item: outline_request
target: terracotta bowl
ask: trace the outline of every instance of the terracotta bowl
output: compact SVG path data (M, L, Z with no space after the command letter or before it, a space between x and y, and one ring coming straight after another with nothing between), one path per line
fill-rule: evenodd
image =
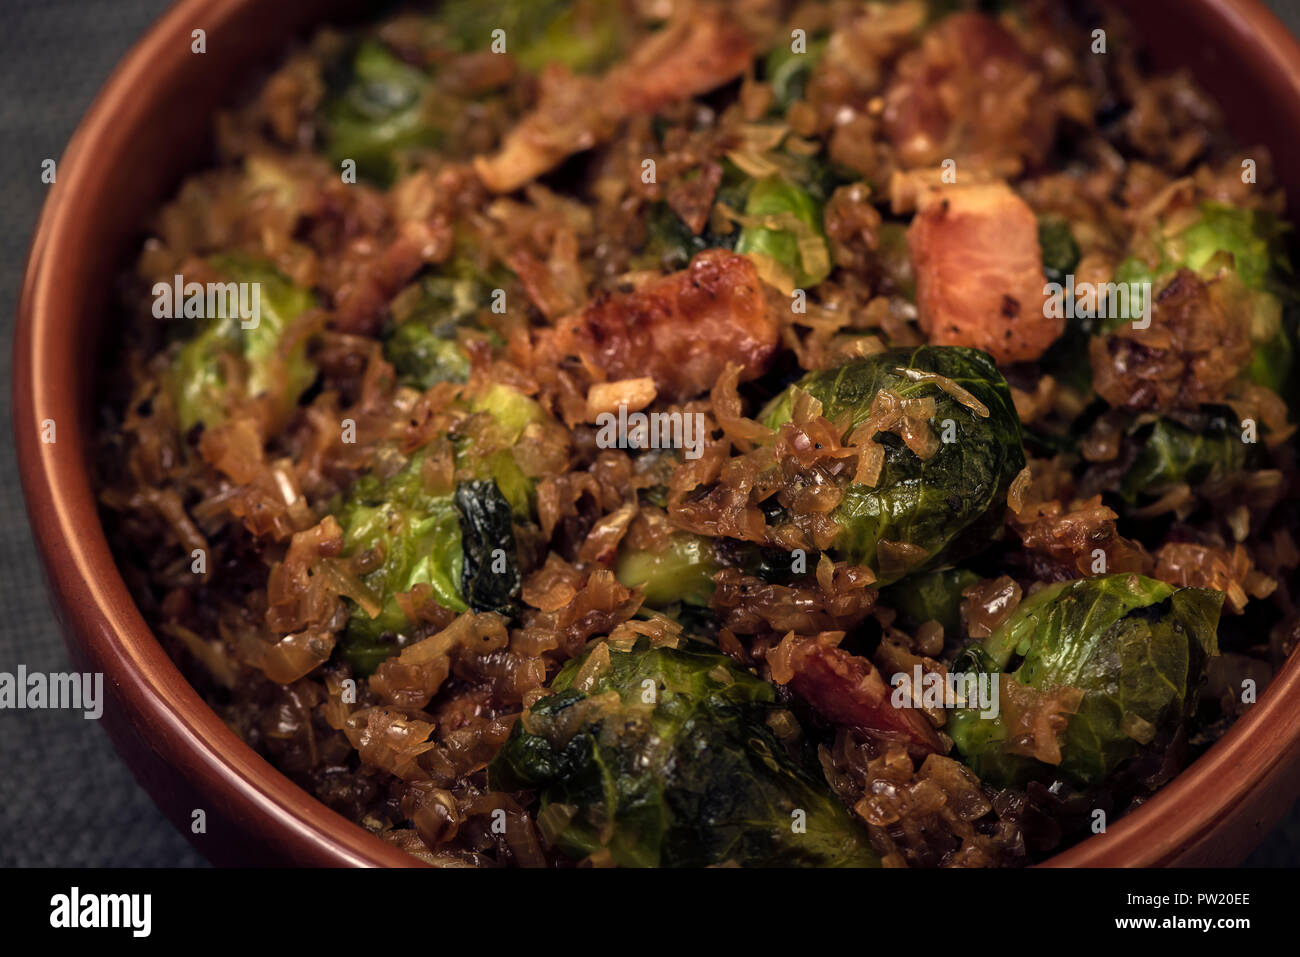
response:
M272 62L290 38L345 11L343 0L184 0L169 11L130 52L91 107L66 150L35 235L20 302L14 349L14 425L24 491L55 606L77 668L105 673L108 699L103 720L116 746L160 807L187 836L194 809L206 811L207 832L193 840L213 862L313 865L408 865L413 860L328 809L286 779L238 738L189 686L155 640L116 569L97 511L89 473L98 360L116 276L132 261L141 238L140 225L209 154L212 113L235 96L256 69ZM1225 737L1145 806L1048 863L1055 866L1229 865L1244 858L1300 794L1300 658L1293 656L1260 701ZM1290 196L1300 193L1300 46L1259 0L1147 0L1128 5L1158 67L1187 66L1220 102L1242 142L1267 144ZM206 54L191 53L192 30L206 30ZM41 443L41 422L56 422L56 443Z

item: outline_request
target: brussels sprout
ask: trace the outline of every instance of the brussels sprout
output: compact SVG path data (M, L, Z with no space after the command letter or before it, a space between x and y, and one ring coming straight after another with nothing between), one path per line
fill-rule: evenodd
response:
M678 532L672 536L662 552L620 548L615 565L616 578L627 587L643 587L645 602L650 608L664 608L679 602L699 606L707 606L714 589L713 577L720 568L713 541L705 537Z
M763 75L765 81L772 87L775 105L782 113L793 103L803 98L808 79L824 52L828 41L827 36L817 36L809 41L804 53L796 53L792 48L792 44L784 40L769 52L764 61Z
M437 603L455 612L472 609L510 614L521 583L510 507L493 480L476 480L460 483L453 494L431 495L425 491L422 472L424 456L417 453L403 469L387 481L370 475L358 481L336 513L344 532L344 556L352 557L371 551L383 557L379 565L363 576L363 582L377 595L383 607L373 619L358 607L351 616L339 646L341 656L366 675L384 659L400 649L391 639L411 626L395 597L420 585L428 584Z
M1081 787L1106 781L1123 762L1139 754L1160 733L1178 728L1193 712L1207 660L1217 653L1217 623L1224 594L1210 589L1178 588L1131 573L1053 584L1028 597L979 650L989 669L1007 672L1019 683L1041 692L1068 686L1084 693L1061 736L1061 761L1058 767L1012 752L1002 716L987 719L974 709L953 710L945 727L964 762L991 786L1020 786L1033 779L1047 780L1059 774Z
M726 539L716 539L684 532L673 532L662 551L630 548L626 543L621 545L615 561L615 574L620 583L630 588L643 587L645 606L665 611L679 605L707 608L714 592L714 576L725 567L734 567L767 583L786 585L794 584L814 573L819 557L818 552L804 553L796 563L788 551Z
M691 642L676 650L641 638L626 651L602 641L563 668L552 683L553 694L532 705L489 767L489 786L499 790L537 789L540 793L539 823L548 842L577 860L604 850L618 866L706 866L726 863L756 866L880 866L865 833L828 789L809 748L788 749L768 725L776 710L774 688L705 645Z
M1196 430L1168 418L1139 427L1130 437L1141 446L1137 457L1124 474L1120 484L1121 495L1131 504L1137 501L1139 494L1158 494L1177 484L1198 485L1206 481L1223 479L1241 471L1257 458L1257 447L1244 443L1232 409L1208 407L1206 427Z
M1182 264L1194 271L1199 271L1221 252L1231 253L1235 271L1248 288L1263 289L1268 280L1279 271L1290 273L1290 266L1278 243L1288 227L1276 217L1258 210L1240 209L1218 203L1202 203L1202 218L1181 234Z
M797 288L809 288L824 280L831 272L831 262L822 222L822 207L806 188L783 176L775 175L754 183L743 210L747 224L741 229L735 248L738 253L763 255L775 261L787 270Z
M259 314L256 327L244 329L238 316L208 317L197 334L181 346L170 375L181 430L185 433L199 423L211 428L226 418L230 389L222 370L223 357L237 357L244 365L244 398L271 397L277 416L286 417L316 377L316 366L307 356L306 338L299 339L287 353L281 354L285 336L294 320L317 305L311 293L298 287L268 265L244 256L228 255L212 258L210 265L228 281L258 284Z
M1068 222L1058 216L1041 216L1039 220L1039 241L1042 251L1045 278L1052 283L1064 284L1068 275L1074 272L1080 258L1080 251L1074 239Z
M447 609L510 612L521 581L512 521L531 519L534 496L533 483L522 473L509 449L527 424L543 414L534 401L508 386L497 384L470 402L470 411L490 414L491 442L468 435L457 438L454 449L457 475L471 475L452 492L428 492L423 469L429 446L415 453L400 470L386 479L370 473L357 481L334 511L344 532L344 556L353 557L372 552L379 557L379 565L363 575L363 581L380 600L382 611L372 619L362 608L354 608L339 646L340 655L364 675L400 648L392 639L411 625L395 597L420 585L429 585L434 599Z
M1011 481L1025 465L1020 427L1008 386L987 354L970 348L925 346L914 349L894 349L833 369L813 372L775 399L762 414L763 423L774 429L790 419L796 388L807 392L822 403L824 416L831 421L849 420L850 428L866 420L878 391L889 390L901 398L934 398L938 410L929 424L940 441L934 455L923 461L892 433L878 433L875 440L885 448L885 463L875 486L851 484L833 515L842 529L830 550L836 559L873 568L883 586L912 573L957 559L990 536L1000 523L1000 509ZM922 552L903 569L880 562L878 546L883 542L909 544ZM988 410L985 417L924 375L941 375L967 392Z
M952 568L914 575L882 591L880 597L882 604L897 611L904 626L914 628L929 621L935 621L942 625L946 635L956 635L961 628L960 608L964 589L982 580L974 571L957 568Z
M404 290L394 301L392 309L395 324L384 340L384 357L392 363L402 384L425 390L441 382L465 383L470 371L469 358L458 341L457 332L463 328L475 329L479 312L487 303L489 292L487 284L470 269L460 268L451 275L426 276L418 283Z
M468 609L460 591L464 565L460 521L451 494L431 495L425 489L422 470L425 454L417 453L402 470L386 480L372 474L363 477L354 485L336 515L343 530L344 556L353 557L370 551L382 557L381 563L362 578L381 603L382 611L372 619L360 607L354 610L339 646L342 657L363 673L369 673L381 660L400 649L387 638L407 630L410 624L395 597L422 584L430 585L436 602L456 612Z
M385 358L392 363L402 384L425 390L441 382L465 383L470 371L469 357L454 336L441 336L422 323L408 323L396 328L384 344Z
M390 182L397 171L397 155L408 150L437 147L445 134L441 124L433 119L431 108L434 92L431 78L422 71L403 62L377 40L365 39L357 48L349 67L322 106L323 132L327 154L336 165L352 159L360 175L382 183Z
M1251 294L1250 337L1255 347L1253 359L1245 374L1250 380L1279 392L1287 383L1294 351L1293 330L1283 323L1281 297L1295 299L1291 278L1292 268L1282 242L1289 226L1270 213L1208 201L1201 205L1201 218L1178 234L1159 244L1160 262L1153 268L1141 258L1131 257L1120 264L1116 276L1116 283L1156 284L1159 279L1182 268L1217 271L1225 267L1229 256L1235 275ZM1128 320L1114 314L1102 324L1105 331L1111 331ZM1136 315L1143 307L1139 292L1137 300L1130 300L1130 314Z
M625 17L622 0L486 0L447 0L438 7L435 25L447 31L448 47L459 52L489 49L495 29L505 30L506 50L523 68L536 72L552 63L560 63L577 72L594 72L617 60L622 48L621 38L631 25Z

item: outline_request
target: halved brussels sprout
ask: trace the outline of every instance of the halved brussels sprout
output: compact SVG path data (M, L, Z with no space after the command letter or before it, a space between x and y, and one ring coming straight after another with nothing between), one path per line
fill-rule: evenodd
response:
M925 346L914 349L894 349L829 370L811 373L776 398L760 417L772 429L790 420L796 391L803 390L822 402L823 416L834 422L847 422L849 430L867 419L877 394L887 389L901 399L931 398L937 406L929 425L938 440L937 451L924 461L892 433L877 433L875 440L885 448L884 465L875 485L850 484L834 515L842 530L830 550L835 559L872 568L883 586L914 572L960 558L988 540L1001 522L1001 511L1011 480L1025 467L1020 424L1008 386L987 353L964 347ZM880 544L910 546L888 552L913 555L900 566L892 557L881 562Z
M621 547L617 556L614 571L619 582L630 588L643 587L646 605L661 609L677 603L707 607L714 588L713 576L722 567L718 560L714 542L706 537L684 533L675 533L661 552Z
M307 338L302 337L285 350L286 336L294 320L317 305L312 293L298 287L268 264L246 256L230 254L212 258L210 265L229 282L258 284L259 314L256 326L244 329L237 315L207 317L197 334L182 345L171 370L172 388L181 432L187 432L199 423L211 428L226 419L232 388L223 371L223 360L233 358L243 366L241 398L270 397L277 417L285 418L316 377L316 366L307 356Z
M351 558L371 551L382 560L361 579L381 602L381 612L372 618L360 607L354 609L338 645L340 656L363 674L368 674L385 658L400 650L400 646L390 639L411 627L395 596L426 583L437 603L458 613L468 607L461 594L464 560L459 519L451 494L432 495L425 492L422 468L425 456L417 453L403 469L385 481L374 475L364 476L353 487L336 515L343 530L344 555Z
M687 643L680 648L652 647L644 636L628 647L602 640L565 666L552 682L551 693L525 713L488 769L490 787L499 790L535 789L540 792L539 826L548 842L576 860L605 852L617 865L687 867L733 864L756 866L880 866L865 831L829 791L809 747L800 742L781 740L772 728L794 729L792 716L776 707L773 687L703 644Z
M431 108L434 91L431 76L401 60L378 40L366 39L358 46L345 74L333 84L335 88L322 106L323 132L327 154L336 165L348 160L354 161L361 176L383 183L391 181L397 170L398 156L405 151L438 146L445 134L442 124L434 119Z
M802 186L780 174L757 181L749 192L744 211L746 222L739 235L735 248L737 253L765 255L786 270L797 288L811 288L827 277L831 270L830 256L824 231L822 205Z
M984 664L971 669L1007 673L1019 684L1041 693L1073 688L1083 694L1059 739L1061 761L1056 767L1026 754L1022 743L1009 738L1004 716L1008 697L1001 695L1003 715L984 717L973 707L951 711L945 727L963 761L985 782L999 788L1062 776L1081 787L1101 783L1165 732L1173 731L1193 713L1208 659L1217 654L1217 625L1224 594L1199 588L1178 588L1134 574L1119 574L1050 585L1025 599L1006 622L965 660Z
M371 474L358 480L334 512L344 531L344 556L355 557L372 551L379 563L362 577L381 603L381 612L372 618L361 607L354 608L338 647L340 655L364 675L401 648L393 639L411 626L396 597L421 585L429 585L435 601L453 611L476 610L509 613L522 583L513 524L531 519L534 495L533 483L521 471L509 449L528 424L544 414L533 400L508 386L496 384L470 402L471 411L490 414L494 441L482 442L465 435L453 447L458 475L476 476L460 482L454 491L429 492L423 466L431 447L421 449L387 479Z
M1216 202L1201 203L1201 218L1181 232L1158 242L1160 261L1154 267L1134 256L1119 264L1116 283L1151 283L1154 288L1160 279L1186 267L1194 272L1217 271L1229 267L1250 294L1250 338L1256 350L1246 374L1250 380L1279 392L1286 386L1293 358L1295 330L1284 323L1282 296L1294 301L1292 268L1282 240L1290 226L1273 215L1259 210L1239 208ZM1102 324L1104 329L1112 329L1128 320L1113 317ZM1142 302L1130 302L1130 315L1136 315L1142 308Z
M1204 482L1222 480L1247 468L1257 459L1259 446L1243 442L1238 418L1230 408L1206 406L1198 417L1205 419L1204 426L1195 429L1184 423L1167 418L1139 426L1129 437L1139 445L1139 452L1120 480L1120 493L1128 503L1135 503L1141 495L1158 495L1177 484L1198 485Z

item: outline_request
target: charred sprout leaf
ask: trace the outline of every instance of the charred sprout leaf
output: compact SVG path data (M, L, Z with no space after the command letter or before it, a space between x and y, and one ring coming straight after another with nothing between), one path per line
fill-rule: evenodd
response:
M1008 386L987 354L970 348L925 346L914 349L894 349L829 370L811 373L772 402L762 415L763 423L774 429L791 418L795 389L802 389L821 401L825 418L835 422L848 421L850 429L866 419L878 392L888 389L902 399L933 398L938 411L929 424L939 443L934 455L923 461L892 433L878 433L874 440L885 448L884 466L875 486L851 484L833 516L842 528L831 550L836 559L873 568L883 586L914 572L962 557L987 541L999 524L1008 486L1024 466L1021 429ZM879 560L880 543L905 543L921 550L903 569ZM930 380L914 376L936 373L965 390L988 410L987 418Z
M957 635L961 628L960 608L963 590L981 580L980 575L965 569L953 568L913 575L881 592L881 603L899 612L901 622L908 627L914 628L929 621L935 621L942 625L947 635Z
M270 398L277 417L286 418L316 376L315 364L308 358L306 337L299 337L291 342L286 337L294 321L317 305L313 296L264 263L244 256L226 255L212 258L211 265L229 283L247 284L250 298L256 286L258 313L254 327L243 328L239 315L205 316L199 331L181 346L171 373L180 429L185 433L199 423L211 428L225 419L231 399ZM223 371L223 363L235 358L242 366L243 392L235 397Z
M1026 599L982 647L990 666L1009 673L1019 684L1044 692L1064 687L1080 690L1084 696L1060 737L1061 757L1059 768L1013 751L1004 720L1006 697L1001 700L1003 714L991 719L970 708L951 711L946 728L964 762L991 786L1015 786L1060 774L1081 787L1103 782L1125 761L1139 754L1160 732L1176 728L1194 712L1199 688L1208 659L1217 653L1216 629L1224 593L1206 589L1182 588L1128 573L1050 585Z
M365 39L357 48L347 71L335 84L323 107L322 117L326 151L336 165L348 159L355 161L358 174L384 184L396 174L398 155L409 150L438 146L445 132L432 116L431 104L434 94L431 79L427 74L397 58L386 46L374 39Z
M477 480L459 484L455 494L455 504L460 522L463 556L461 592L469 606L477 611L496 611L509 615L521 584L510 506L493 480Z
M807 189L784 176L776 175L757 181L749 192L744 209L745 222L734 248L738 253L763 255L771 259L787 270L797 288L811 288L830 274L831 264L822 222L822 207Z
M1064 284L1068 275L1073 273L1080 259L1080 252L1067 221L1058 216L1042 216L1039 220L1039 240L1042 251L1045 278L1050 282Z
M1132 505L1140 495L1157 495L1175 485L1184 484L1194 487L1204 482L1221 480L1239 472L1248 466L1257 447L1244 443L1236 418L1230 409L1214 408L1204 429L1196 430L1170 419L1161 419L1141 427L1131 436L1141 449L1121 480L1120 493Z
M690 642L681 648L653 647L642 637L627 651L602 642L564 666L552 684L553 695L539 700L523 717L489 768L489 785L498 790L536 789L540 794L539 822L548 841L578 860L605 849L620 866L698 867L728 863L753 866L880 866L865 833L828 789L809 748L789 749L767 723L776 712L773 687L704 645Z

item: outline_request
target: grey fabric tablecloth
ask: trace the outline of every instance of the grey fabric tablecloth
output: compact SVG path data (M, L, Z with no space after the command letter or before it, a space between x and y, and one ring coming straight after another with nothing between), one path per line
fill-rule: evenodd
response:
M0 604L0 671L13 673L21 662L31 671L63 671L69 667L43 588L19 487L11 440L9 389L12 326L26 248L47 188L40 180L41 160L58 157L84 109L119 58L166 6L165 0L5 0L0 38L0 209L6 221L0 235L0 380ZM74 713L58 711L0 711L0 866L194 866L204 860L171 828L117 757L100 726ZM1250 863L1300 865L1300 814L1292 814L1290 821L1267 839ZM1294 30L1300 31L1300 0L1271 0ZM1279 157L1279 162L1296 162L1296 157Z

